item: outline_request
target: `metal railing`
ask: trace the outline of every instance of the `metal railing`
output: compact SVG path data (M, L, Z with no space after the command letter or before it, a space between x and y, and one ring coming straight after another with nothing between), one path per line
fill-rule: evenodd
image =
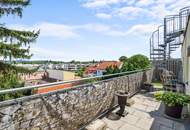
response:
M17 88L8 89L0 90L0 95L5 94L9 94L22 91L29 90L37 89L42 88L47 88L53 86L67 84L67 83L82 82L87 81L83 84L87 83L85 84L92 82L88 80L93 80L97 79L99 81L104 80L108 78L113 78L126 75L134 73L141 72L146 70L150 70L150 68L147 69L144 69L132 71L123 72L119 73L111 74L101 76L97 76L85 78L73 80L64 81L56 82L45 84L30 86L23 87ZM62 88L66 90L72 89L73 88Z

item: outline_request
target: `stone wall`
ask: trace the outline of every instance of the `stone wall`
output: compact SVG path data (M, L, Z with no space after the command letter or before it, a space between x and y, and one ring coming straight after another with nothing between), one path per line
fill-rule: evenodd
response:
M83 125L91 120L95 117L113 106L114 94L117 90L124 90L130 92L131 95L138 92L143 82L151 82L152 70L132 74L125 76L118 77L101 81L91 84L82 85L68 90L61 90L54 92L46 94L40 95L35 95L18 99L12 101L0 102L0 130L77 130Z

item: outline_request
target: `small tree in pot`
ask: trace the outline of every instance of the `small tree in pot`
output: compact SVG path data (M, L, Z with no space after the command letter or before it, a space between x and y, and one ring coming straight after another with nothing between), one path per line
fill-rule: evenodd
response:
M180 118L181 116L181 114L183 106L186 106L190 101L190 96L184 94L173 92L165 92L163 93L157 93L155 94L155 98L160 101L163 101L165 105L165 114L172 117L176 118Z

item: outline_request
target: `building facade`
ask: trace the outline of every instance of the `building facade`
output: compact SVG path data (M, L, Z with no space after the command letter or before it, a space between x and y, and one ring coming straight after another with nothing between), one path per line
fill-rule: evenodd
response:
M183 82L187 84L189 86L190 84L190 16L187 24L186 31L184 36L184 40L182 46L181 52L182 56L183 72ZM187 88L187 92L190 94L189 88L188 86Z

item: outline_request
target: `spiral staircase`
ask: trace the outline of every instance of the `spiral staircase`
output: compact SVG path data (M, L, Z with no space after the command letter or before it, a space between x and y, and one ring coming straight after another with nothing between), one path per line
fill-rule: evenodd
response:
M179 48L183 41L184 33L185 32L188 19L188 17L190 14L190 6L180 9L179 14L173 15L169 15L164 18L164 24L158 27L158 29L152 33L150 40L150 59L154 65L164 67L166 61L171 58L171 56L172 52L176 51L177 48Z

